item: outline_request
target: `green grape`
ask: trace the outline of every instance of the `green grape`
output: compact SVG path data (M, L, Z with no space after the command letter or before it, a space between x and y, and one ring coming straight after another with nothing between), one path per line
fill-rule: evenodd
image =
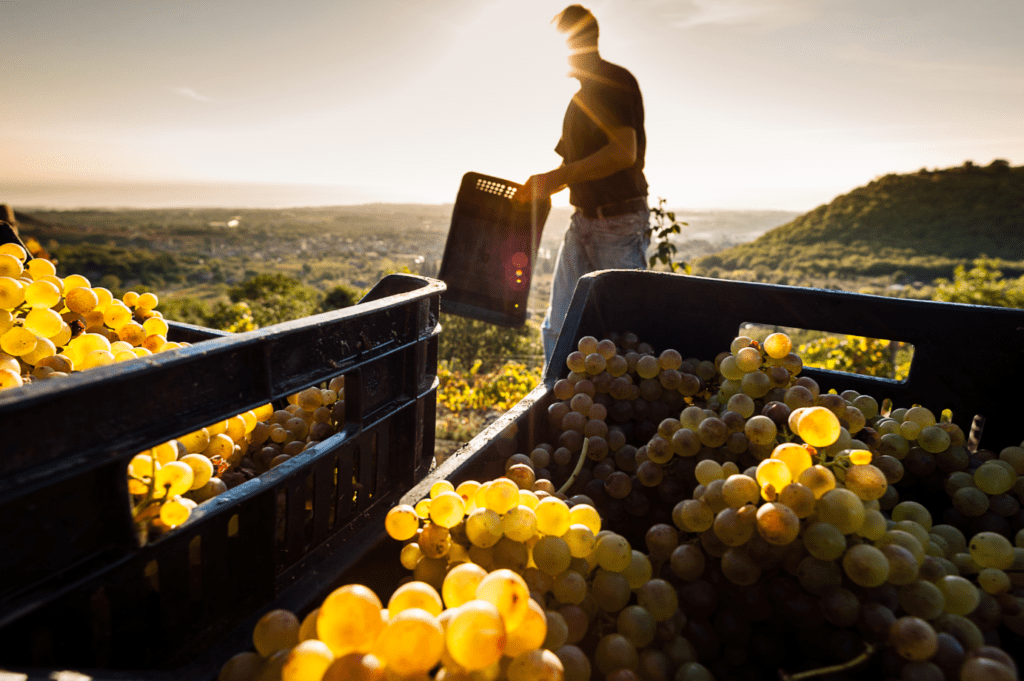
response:
M532 557L538 568L552 576L558 575L569 568L572 558L569 547L565 541L559 537L551 536L544 536L532 546Z
M711 527L715 518L715 514L707 504L700 500L691 499L679 502L673 509L673 522L680 529L691 533L703 532Z
M908 409L903 417L903 422L913 422L919 425L922 429L936 424L936 419L934 415L929 409L919 406Z
M534 511L525 505L518 505L510 510L501 517L501 525L504 536L517 542L525 542L535 535L537 531L537 517Z
M402 504L390 509L385 518L385 529L388 535L392 538L399 541L405 541L415 536L416 532L419 528L419 518L416 513L414 507L406 504Z
M820 596L838 587L843 583L842 572L837 562L820 560L811 556L804 556L797 565L796 574L802 587L809 593Z
M723 478L722 466L717 462L712 459L707 459L698 463L694 471L695 477L699 483L706 486L712 482Z
M778 502L793 510L797 517L802 519L811 515L814 511L816 504L816 500L812 491L807 487L797 482L792 482L781 490L778 494Z
M760 498L760 488L756 480L746 475L740 474L729 475L722 487L723 498L728 505L733 508L739 508L749 503L756 504Z
M852 400L853 406L860 410L865 418L869 420L879 415L879 406L877 402L873 397L866 395L860 395Z
M489 508L478 508L465 519L465 528L467 536L473 545L482 548L493 547L503 535L502 526L502 520L498 513Z
M657 631L657 622L649 611L639 605L630 605L620 611L616 621L616 631L630 641L636 648L641 649L652 643Z
M620 634L608 634L600 639L597 645L594 657L594 661L601 674L606 676L615 670L626 669L637 671L639 663L639 656L635 646L625 637Z
M755 371L762 366L762 362L761 355L759 350L753 347L748 347L739 350L734 356L736 365L740 371L747 373Z
M678 608L678 596L674 587L667 581L657 578L648 581L637 590L638 604L649 612L657 622L664 622L674 616Z
M719 366L719 371L724 378L728 380L735 381L740 381L746 372L739 367L736 356L730 356L723 359Z
M415 569L416 565L423 556L418 544L414 542L403 547L400 553L400 562L406 569L411 570Z
M638 589L645 583L650 580L653 573L653 567L650 561L646 555L639 551L633 549L630 565L620 573L626 579L631 589Z
M327 669L334 662L334 655L328 646L320 640L310 639L298 643L288 654L282 669L281 681L321 681Z
M612 532L598 538L594 551L594 557L598 565L606 570L620 572L628 568L632 560L632 549L627 540L623 537Z
M534 511L537 519L537 528L539 532L556 537L563 535L569 528L571 524L571 515L568 506L562 501L556 497L550 496L540 500Z
M761 568L753 561L745 547L729 547L721 557L721 569L724 576L732 583L743 586L748 586L757 582L761 575Z
M974 481L978 489L990 495L1002 494L1011 490L1016 482L1017 477L1015 473L1009 472L995 461L990 461L982 464L974 473Z
M258 654L250 651L246 651L233 656L222 666L217 677L217 681L250 681L256 678L263 666L264 662L263 658Z
M898 433L907 441L916 441L920 434L922 429L919 423L912 421L905 421L900 424Z
M819 520L833 524L844 534L856 533L864 523L865 510L860 498L852 491L840 487L827 492L820 497L817 504L817 509Z
M891 529L905 532L914 536L922 547L927 547L930 540L928 531L917 523L911 520L901 520L894 523Z
M913 554L905 548L897 544L887 544L880 547L890 566L887 582L897 586L901 586L911 584L917 581L920 573L919 566Z
M549 650L531 650L520 654L513 659L509 665L507 673L508 681L561 681L565 678L563 663L557 655Z
M292 648L298 644L298 635L300 623L295 615L287 610L277 609L267 613L258 620L253 631L253 643L257 651L262 657L266 658L278 651Z
M594 534L588 526L581 524L573 524L561 537L568 547L570 554L573 558L585 558L592 553L596 544L596 539Z
M993 568L1003 570L1009 569L1014 561L1014 547L1006 538L996 532L979 532L972 537L968 546L972 559L983 568Z
M892 510L891 515L893 521L898 522L902 520L911 520L928 530L932 529L932 520L930 512L922 504L912 501L904 501L896 505Z
M563 645L555 649L555 653L563 664L564 670L564 681L590 681L591 677L591 667L590 662L587 656L581 649L574 645Z
M755 371L744 375L741 381L741 388L744 393L754 398L762 398L772 389L771 380L766 373Z
M846 539L843 533L833 524L826 522L817 522L808 526L804 532L802 537L805 547L810 555L816 558L829 561L836 560L846 551Z
M745 517L737 508L728 507L716 514L713 526L713 531L720 541L727 546L739 546L745 544L753 535L756 524L749 521L749 516Z
M907 585L900 587L898 591L899 604L907 614L927 620L933 620L943 613L945 606L945 598L941 590L933 583L923 580L918 580Z
M621 573L601 569L596 573L591 585L591 592L598 607L607 612L617 612L627 605L632 593L629 583Z
M496 606L502 617L507 629L511 630L520 624L525 616L529 597L529 590L524 579L514 571L506 569L498 569L490 573L482 579L477 588L476 597L489 602Z
M562 605L558 611L545 611L547 633L544 640L543 648L556 649L566 644L571 635L576 636L575 641L579 641L585 635L589 622L586 614L578 605ZM573 621L575 629L571 631L568 622Z
M978 574L977 580L980 587L985 591L990 594L996 595L1007 592L1011 589L1012 585L1010 578L1005 571L992 568L984 568Z
M912 616L905 616L894 621L890 626L888 634L888 641L901 657L911 661L925 661L934 655L938 645L936 632L929 623L920 618Z
M982 515L988 510L990 502L989 497L984 491L975 487L964 487L959 489L953 494L952 503L955 509L965 516L970 517L977 517Z
M960 576L953 576L947 575L935 583L945 598L945 611L957 615L968 615L977 608L981 600L980 592L972 582Z
M835 478L832 472L826 467L822 465L814 465L801 472L797 480L799 483L809 488L813 493L816 499L820 499L826 493L835 488Z
M737 413L745 419L748 419L754 415L755 407L754 400L749 396L743 393L739 393L729 398L726 409Z
M704 555L700 548L692 544L681 544L672 554L670 558L670 568L675 575L681 579L688 581L692 581L700 578L704 571L705 565Z
M869 587L879 586L885 582L889 573L889 565L885 556L878 548L865 544L861 544L849 548L843 556L842 565L844 571L851 581L860 586Z
M566 570L555 577L552 588L552 592L557 600L561 603L570 604L579 604L583 601L587 594L587 585L584 577L577 572L572 570Z
M844 483L847 489L853 492L862 500L869 501L881 498L885 493L888 484L884 473L872 464L851 465L847 470Z
M769 445L775 443L778 433L777 428L774 422L766 416L761 415L757 415L749 418L744 427L744 433L750 442L757 445Z
M933 453L938 453L947 449L951 443L950 435L943 429L937 426L933 425L922 429L917 438L918 445L926 451Z

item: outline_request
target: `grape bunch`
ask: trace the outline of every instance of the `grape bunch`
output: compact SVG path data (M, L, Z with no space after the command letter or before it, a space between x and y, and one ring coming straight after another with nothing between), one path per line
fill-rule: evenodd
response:
M269 403L199 429L136 454L127 466L128 488L132 498L132 515L142 544L186 522L196 506L278 465L335 434L344 420L344 376L339 376L326 383L324 387L314 386L288 396L286 406L278 411Z
M1022 461L1022 447L969 453L962 430L919 406L883 410L874 398L851 391L824 394L812 379L798 376L803 365L785 334L772 334L761 344L741 336L713 362L686 359L672 349L657 355L630 333L600 341L586 336L568 360L569 377L556 383L548 420L558 441L509 458L508 469L534 485L587 496L611 526L646 544L654 575L675 587L686 621L681 631L716 678L759 678L767 667L795 668L869 662L863 677L978 679L1017 675L1015 664L998 647L1002 635L1021 635L1024 557L1021 527L1015 463ZM955 499L952 507L939 503L944 491ZM934 526L929 506L943 516Z
M19 244L0 244L0 390L19 387L36 380L59 378L71 373L124 361L189 345L167 340L168 326L156 308L159 299L152 293L126 292L119 301L104 287L92 287L88 278L75 274L62 278L57 276L53 262L40 257L25 261L28 255Z

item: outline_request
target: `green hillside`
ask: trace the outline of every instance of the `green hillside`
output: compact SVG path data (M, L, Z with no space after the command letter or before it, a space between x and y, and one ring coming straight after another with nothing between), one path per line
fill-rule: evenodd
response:
M999 159L984 168L969 162L959 167L906 174L885 175L762 235L759 239L700 259L694 264L696 273L715 276L728 276L738 270L753 272L759 280L773 272L783 272L790 281L825 276L843 278L894 276L930 281L938 277L950 277L957 264L966 264L981 255L1006 261L1002 269L1006 276L1024 273L1024 166L1013 167Z

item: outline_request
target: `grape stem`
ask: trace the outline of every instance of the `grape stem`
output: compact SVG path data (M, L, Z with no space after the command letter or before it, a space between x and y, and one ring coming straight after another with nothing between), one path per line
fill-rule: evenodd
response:
M590 440L585 438L579 459L573 472L563 486L558 491L558 493L565 494L567 491L575 481L582 468L584 461L586 460L589 441Z
M783 670L778 670L780 681L800 681L815 677L839 672L851 669L867 661L875 651L875 647L869 643L865 643L865 648L864 652L852 659L844 663L805 671L792 674L788 674Z

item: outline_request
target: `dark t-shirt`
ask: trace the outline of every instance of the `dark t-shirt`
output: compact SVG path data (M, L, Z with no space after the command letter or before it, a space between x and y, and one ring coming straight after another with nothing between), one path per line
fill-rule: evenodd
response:
M570 185L570 201L572 205L591 209L601 206L647 195L647 183L643 172L646 142L642 96L637 82L630 72L620 66L601 60L591 76L581 79L581 87L568 106L563 123L562 136L555 149L567 164L589 156L608 144L609 139L603 129L618 127L632 127L637 132L637 156L635 164L603 178Z

